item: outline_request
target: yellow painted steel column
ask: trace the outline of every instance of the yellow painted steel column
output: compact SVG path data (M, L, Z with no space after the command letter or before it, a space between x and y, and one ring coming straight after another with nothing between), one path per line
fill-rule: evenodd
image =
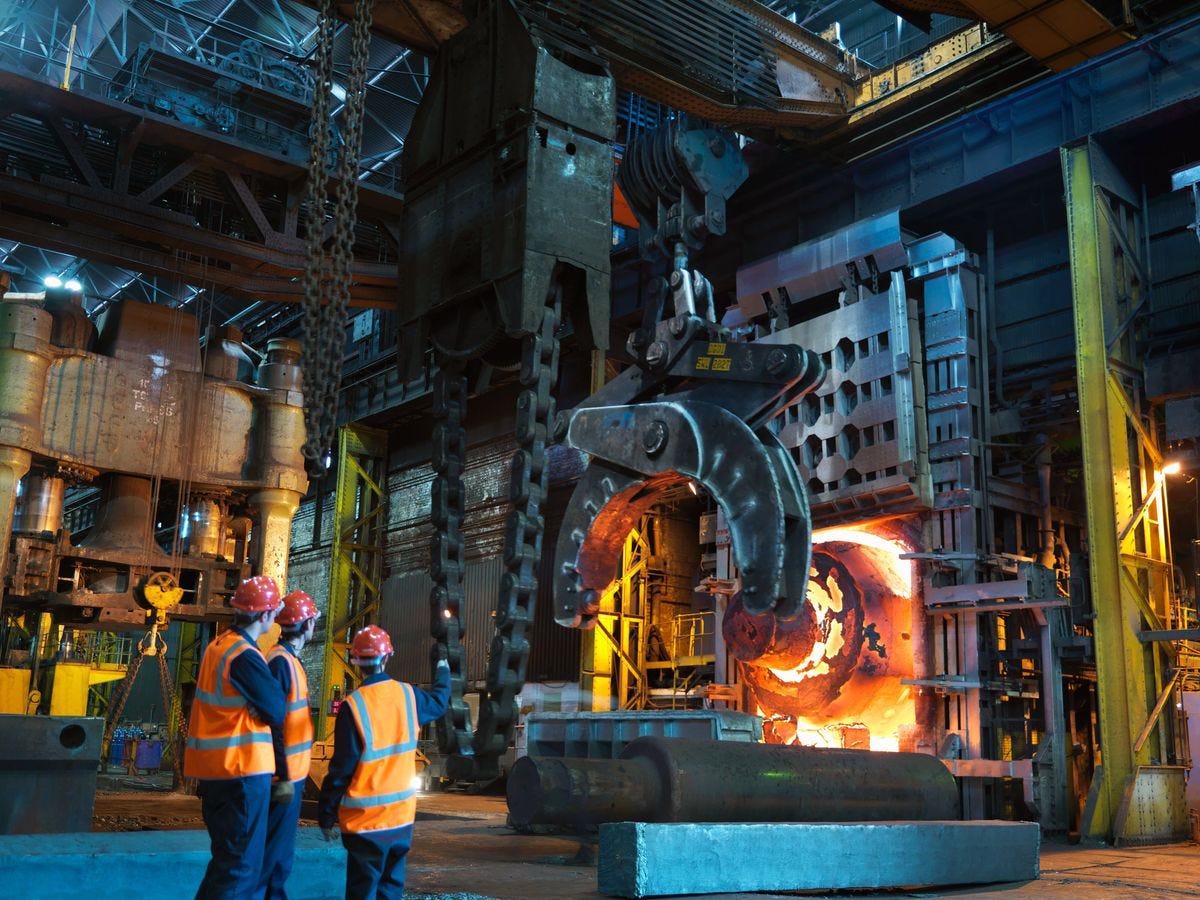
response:
M1128 578L1124 577L1119 530L1134 512L1136 429L1111 390L1110 356L1122 363L1124 340L1116 339L1116 331L1127 317L1119 305L1133 303L1119 286L1114 264L1116 249L1101 205L1110 202L1098 187L1098 169L1109 167L1098 146L1090 144L1061 149L1061 159L1066 194L1086 506L1091 595L1096 617L1094 629L1100 720L1102 779L1098 791L1093 784L1094 806L1089 820L1083 824L1091 838L1109 838L1126 785L1138 764L1150 762L1147 747L1135 757L1133 740L1148 718L1147 654L1137 637L1142 614Z
M386 485L387 447L386 432L352 424L339 429L338 472L334 500L333 533L322 683L318 698L317 739L332 738L332 719L330 709L335 689L341 689L344 697L359 682L357 671L349 663L349 645L355 632L376 620L383 577L384 550L383 543L386 526Z

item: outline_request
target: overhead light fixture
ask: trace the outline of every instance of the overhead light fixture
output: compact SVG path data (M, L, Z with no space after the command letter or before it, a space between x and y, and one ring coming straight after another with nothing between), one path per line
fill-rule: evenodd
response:
M82 284L76 279L72 278L67 280L63 285L67 290L74 292L82 292Z
M1168 476L1177 474L1181 472L1183 467L1181 462L1177 460L1172 460L1164 464L1160 470L1162 474Z
M690 490L693 495L698 496L698 489L696 483L693 481L689 481L688 486Z
M330 94L340 103L345 103L347 92L344 86L336 82L331 82L330 87Z
M43 283L45 287L53 289L61 288L63 285L62 279L54 275L48 275L43 278Z

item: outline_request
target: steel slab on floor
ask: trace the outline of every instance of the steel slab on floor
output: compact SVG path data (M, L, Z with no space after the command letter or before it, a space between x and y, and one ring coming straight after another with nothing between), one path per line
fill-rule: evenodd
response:
M140 900L171 900L192 896L199 885L210 858L209 836L205 831L186 831L40 834L36 835L0 835L0 886L26 885L41 900L76 900L87 897L136 897ZM297 837L293 875L287 883L288 896L294 900L325 900L343 895L345 888L346 854L340 842L325 843L317 828L300 828ZM12 896L2 886L1 896Z
M934 821L930 822L689 824L619 823L601 825L597 878L601 893L619 898L711 893L885 888L979 884L1037 879L1039 872L1040 833L1038 824L994 821Z

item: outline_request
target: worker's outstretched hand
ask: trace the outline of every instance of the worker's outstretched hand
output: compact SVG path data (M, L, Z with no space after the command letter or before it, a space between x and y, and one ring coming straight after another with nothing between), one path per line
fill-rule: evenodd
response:
M340 831L337 825L326 827L321 827L321 831L323 838L326 842L332 842L340 839Z
M295 790L292 781L280 781L272 785L270 799L271 804L281 804L291 802L294 798Z

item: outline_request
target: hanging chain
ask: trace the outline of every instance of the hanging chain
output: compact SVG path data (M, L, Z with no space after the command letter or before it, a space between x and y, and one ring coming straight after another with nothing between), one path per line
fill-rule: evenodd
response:
M466 381L458 371L438 370L434 391L433 465L436 475L432 492L432 518L435 530L431 546L431 633L436 640L435 657L445 653L451 672L451 699L446 715L436 726L440 750L453 758L474 758L469 777L482 780L496 776L499 757L506 751L518 720L517 695L523 687L530 645L524 632L534 619L543 532L543 505L550 484L545 450L556 410L553 394L558 372L559 348L557 332L561 310L561 286L556 284L551 302L545 308L540 332L524 337L520 380L524 388L517 402L516 438L520 448L512 458L510 481L511 510L507 522L504 550L504 571L494 612L495 633L490 646L485 690L480 703L478 725L473 735L465 698L466 666L461 643L464 557L464 542L461 527L465 505L464 489Z
M373 4L368 2L355 3L341 149L336 155L335 199L330 247L325 249L326 205L329 160L333 154L334 128L330 107L333 84L333 48L337 17L336 0L325 0L318 21L311 143L308 177L308 208L306 222L308 245L304 283L302 337L306 435L303 451L311 475L324 474L324 458L333 449L343 364L343 354L356 222L357 180L361 148L370 32Z
M464 544L461 528L465 507L465 488L462 476L465 462L465 432L462 426L467 404L467 382L458 370L444 365L436 373L433 398L433 413L436 423L433 430L431 460L436 474L431 493L431 519L435 530L431 543L431 575L434 583L431 594L431 632L437 643L434 649L435 657L440 655L439 646L444 650L450 668L451 696L446 715L436 723L436 730L440 752L451 757L472 756L470 715L464 699L466 668L461 641L462 629L461 613L464 596Z
M165 750L171 753L175 784L182 784L182 761L178 750L177 729L171 719L175 703L174 681L166 657L167 644L164 638L155 632L150 644L151 652L147 652L145 646L139 644L137 652L117 688L107 711L102 746L111 750L111 740L129 698L144 659L150 655L157 655L161 696L168 726Z
M173 727L172 714L175 708L175 694L172 674L168 665L164 646L163 651L157 654L158 660L160 687L164 704L164 708L167 712L167 732L165 747L171 754L174 782L177 786L183 784L182 762L179 751L178 727Z
M120 719L145 656L139 651L132 660L122 680L118 685L113 698L106 713L106 721L102 746L111 750L111 740Z

